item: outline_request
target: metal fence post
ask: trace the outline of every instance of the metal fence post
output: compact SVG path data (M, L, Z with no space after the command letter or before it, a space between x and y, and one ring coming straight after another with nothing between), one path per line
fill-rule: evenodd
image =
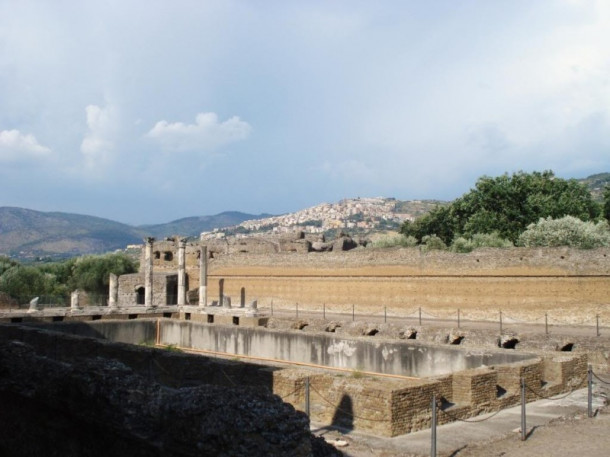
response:
M296 303L296 317L298 320L298 303Z
M352 321L355 321L355 306L353 303L352 308Z
M437 423L436 410L436 397L433 393L431 404L432 415L431 418L431 446L430 457L436 457L436 427Z
M527 436L526 429L526 399L525 388L526 386L524 378L521 378L521 441L525 441Z
M458 307L457 314L457 327L460 328L460 310Z
M548 313L545 313L545 334L549 335L548 334Z
M388 307L384 306L384 323L387 323L387 308Z
M502 312L500 309L499 314L499 320L500 330L500 334L501 336L503 332L502 321Z
M422 323L421 310L421 307L419 307L419 324L421 327Z
M587 413L588 417L591 418L593 417L592 399L592 395L593 375L592 367L589 363L588 368L588 370L587 375L588 383Z
M596 317L596 336L598 337L600 336L599 323L599 314L597 314Z
M325 304L323 304L323 319L326 320Z
M305 383L305 411L307 416L309 417L310 415L310 378L306 376Z

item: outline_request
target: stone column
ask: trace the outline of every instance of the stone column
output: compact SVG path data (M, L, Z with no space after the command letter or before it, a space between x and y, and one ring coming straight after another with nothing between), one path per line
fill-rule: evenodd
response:
M156 238L150 237L145 239L146 244L145 253L145 276L144 280L145 284L145 307L153 307L153 245Z
M79 303L79 297L80 293L78 289L71 293L71 309L76 310L74 309L78 310L80 308Z
M29 307L28 312L32 312L40 310L39 309L39 297L34 297L29 303Z
M200 246L199 271L199 306L203 307L207 306L207 246Z
M177 304L180 305L186 305L186 283L185 260L185 256L186 240L179 238L176 239L178 246L178 267Z
M219 298L218 302L221 307L225 306L224 286L224 278L220 278L222 279L219 279Z
M108 308L118 308L118 278L116 274L110 273L109 278L109 291Z

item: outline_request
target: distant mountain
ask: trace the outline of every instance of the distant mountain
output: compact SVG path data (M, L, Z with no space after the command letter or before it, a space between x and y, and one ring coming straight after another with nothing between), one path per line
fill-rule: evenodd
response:
M193 236L199 237L202 232L211 231L217 228L222 228L237 225L246 220L264 218L272 216L268 214L255 215L232 211L228 211L212 216L189 217L170 222L165 224L147 225L137 227L150 235L158 238L172 236L172 235Z
M267 214L255 215L232 211L210 216L188 217L163 224L145 225L136 227L97 217L59 212L44 212L12 207L0 207L0 255L7 255L23 260L41 258L62 258L124 249L128 244L141 244L144 237L149 236L163 238L175 235L198 237L201 233L221 229L227 233L254 233L262 231L278 232L303 227L310 231L340 230L344 228L354 233L397 229L403 220L416 218L428 212L437 205L447 203L433 200L402 201L391 198L368 198L346 199L334 204L324 204L281 216L274 216ZM604 187L610 184L610 173L601 173L577 180L587 186L596 200L601 201Z
M42 257L66 257L85 254L105 252L125 247L127 245L141 242L144 232L128 225L97 217L57 212L40 212L27 209L11 207L0 207L0 253L23 259Z
M27 209L11 207L0 207L0 254L7 255L24 260L42 258L63 258L87 254L102 253L124 248L130 244L141 244L144 237L149 236L160 238L176 235L199 237L200 232L237 224L245 220L269 215L258 216L237 212L226 212L213 216L192 217L161 224L136 227L97 217L59 212L41 212Z
M583 179L579 179L578 181L586 185L596 201L603 201L603 192L606 185L610 185L610 173L602 173L596 174Z

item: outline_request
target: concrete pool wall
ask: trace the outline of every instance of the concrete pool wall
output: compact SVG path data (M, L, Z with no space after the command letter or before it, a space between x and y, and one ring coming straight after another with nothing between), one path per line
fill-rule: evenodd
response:
M420 378L443 375L470 369L507 364L536 359L535 355L511 351L465 348L448 345L432 345L409 340L399 342L377 339L369 337L354 338L325 334L312 334L251 327L216 325L169 319L158 320L98 321L86 323L72 323L50 324L46 325L67 333L106 339L110 341L134 344L158 344L237 356L260 358L280 362L308 364L323 367Z
M159 343L167 345L225 353L237 356L249 356L279 361L294 362L367 372L417 377L435 376L480 367L518 362L535 358L534 355L514 352L466 349L449 346L432 346L409 340L402 342L376 340L370 337L356 338L273 330L253 327L222 326L172 320L163 320L160 324Z
M299 410L308 411L312 423L323 426L335 426L385 436L395 436L429 427L431 419L431 401L433 394L442 404L438 417L439 424L498 410L520 402L519 384L522 378L530 389L525 393L528 401L538 398L536 392L548 396L571 391L586 380L587 354L560 353L535 355L516 352L512 350L479 352L456 347L426 346L410 342L406 344L349 338L301 334L297 332L274 331L161 319L160 320L102 321L83 323L61 323L36 325L37 329L13 326L10 332L5 329L3 337L14 339L23 335L24 341L54 356L61 354L115 358L147 376L156 373L162 378L166 377L178 386L186 379L202 384L224 385L228 387L257 386L269 389ZM281 367L274 364L249 364L247 356L233 350L262 354L256 357L273 359L293 356L313 360L333 362L337 368L348 368L348 373L295 366ZM204 351L227 352L230 358L220 359L154 350L141 344L152 345L156 342ZM434 373L425 378L389 377L367 373L364 367L415 368L415 374ZM447 372L448 367L467 367L461 371ZM255 352L253 348L267 348L262 352ZM115 345L112 341L132 344Z

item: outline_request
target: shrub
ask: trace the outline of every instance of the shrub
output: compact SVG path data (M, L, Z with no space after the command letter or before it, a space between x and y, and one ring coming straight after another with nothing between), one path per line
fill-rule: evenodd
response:
M454 239L450 249L454 252L463 253L467 253L477 248L489 247L496 248L506 248L513 247L513 244L508 240L502 237L496 232L488 234L482 233L475 234L470 240L463 237L459 237Z
M589 221L585 222L577 218L570 216L566 216L560 219L542 218L536 223L529 225L526 231L522 233L517 244L528 247L546 247L569 246L584 249L588 249L598 247L610 246L610 228L607 221L595 223Z
M422 238L422 248L424 251L437 250L444 250L448 248L442 239L436 235L427 235Z
M386 236L382 237L372 243L372 247L377 248L387 248L399 246L404 247L412 247L417 245L417 240L412 236L405 236L398 234L400 235Z
M475 249L472 240L467 239L463 237L459 237L454 239L451 245L450 250L454 252L461 253L468 253Z

